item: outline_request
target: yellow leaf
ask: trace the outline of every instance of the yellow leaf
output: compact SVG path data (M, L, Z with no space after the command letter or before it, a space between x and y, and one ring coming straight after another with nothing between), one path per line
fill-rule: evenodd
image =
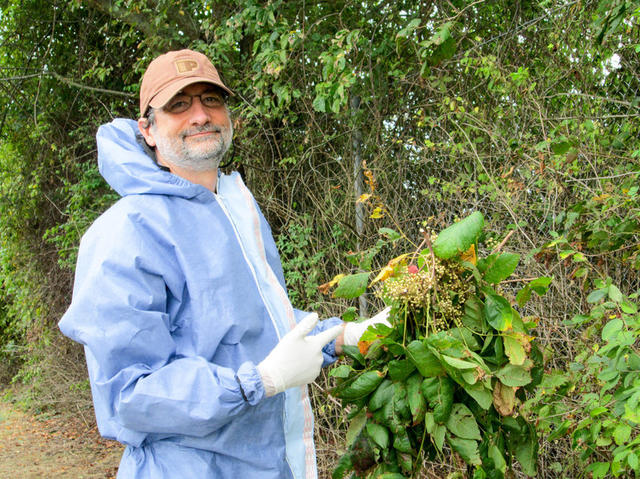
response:
M334 286L344 277L345 277L345 274L337 274L332 280L328 282L318 286L318 290L323 294L328 294L329 290Z
M474 265L478 264L477 263L477 258L474 244L471 245L471 246L466 252L462 253L460 257L462 261L466 261L471 263Z
M368 351L369 348L373 342L374 341L359 341L358 343L358 347L359 351L362 355L366 355Z
M372 195L368 193L364 193L366 194L362 194L357 200L356 203L365 203Z
M390 266L394 266L402 262L409 254L407 253L405 254L403 254L389 261L388 264Z
M385 280L393 274L394 270L393 266L387 265L380 272L372 281L371 284L372 285L380 281L384 281Z
M370 216L370 218L376 219L384 217L383 211L381 207L376 207Z

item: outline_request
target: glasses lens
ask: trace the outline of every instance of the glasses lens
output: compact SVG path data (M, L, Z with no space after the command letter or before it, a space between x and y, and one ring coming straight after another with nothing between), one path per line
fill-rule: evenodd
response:
M185 111L191 106L192 102L192 97L185 95L181 95L173 97L165 107L166 110L171 113L180 113Z

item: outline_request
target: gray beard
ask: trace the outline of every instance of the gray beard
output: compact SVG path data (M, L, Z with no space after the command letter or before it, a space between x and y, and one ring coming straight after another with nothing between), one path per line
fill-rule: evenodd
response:
M222 159L230 147L233 133L233 128L230 121L228 127L221 128L208 125L193 128L180 134L177 138L169 138L165 136L159 135L157 131L154 132L156 143L156 151L161 151L162 159L174 165L194 171L203 172L217 169ZM186 136L203 131L217 131L219 134L211 148L205 148L204 145L200 146L198 142L206 143L213 139L207 138L201 140L197 139L190 140L191 145L184 140Z

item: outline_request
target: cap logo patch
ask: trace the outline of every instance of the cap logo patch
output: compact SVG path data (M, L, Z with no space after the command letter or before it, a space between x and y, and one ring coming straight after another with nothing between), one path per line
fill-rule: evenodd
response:
M178 74L182 74L189 73L193 71L198 69L199 65L197 61L189 59L190 60L178 60L174 62L175 67Z

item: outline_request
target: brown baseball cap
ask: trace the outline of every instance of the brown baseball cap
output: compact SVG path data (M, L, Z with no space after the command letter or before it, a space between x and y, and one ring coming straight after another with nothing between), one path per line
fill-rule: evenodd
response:
M191 50L185 49L177 51L171 51L155 58L149 65L142 78L140 93L140 114L144 115L148 107L161 108L177 93L188 85L199 82L211 83L219 87L227 93L233 95L232 91L223 84L216 69L208 58L204 54Z

